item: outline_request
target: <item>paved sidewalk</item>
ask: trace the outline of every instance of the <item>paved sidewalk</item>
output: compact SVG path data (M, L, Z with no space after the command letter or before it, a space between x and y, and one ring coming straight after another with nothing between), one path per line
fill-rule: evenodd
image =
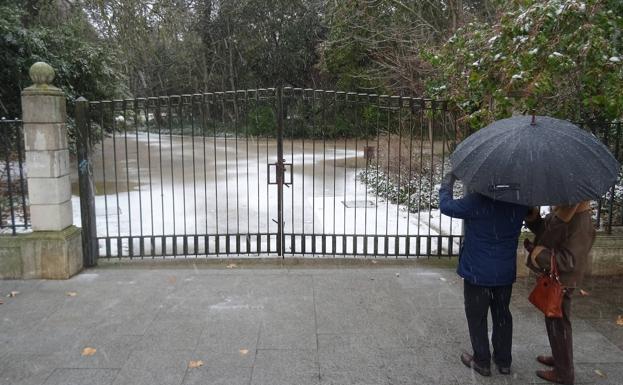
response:
M251 268L246 265L229 269L215 267L155 268L100 268L88 270L68 281L0 281L0 372L0 385L44 385L264 384L268 385L347 384L522 384L543 383L534 376L536 355L549 352L543 319L527 302L528 280L516 284L512 307L515 323L512 376L503 376L497 373L485 380L460 364L459 353L470 346L462 305L462 284L451 269L427 264L371 267L345 268ZM623 384L623 327L616 324L617 315L623 314L623 286L620 279L587 283L588 296L575 296L573 326L578 384ZM190 361L202 361L204 365L189 369ZM86 348L96 349L92 355L82 355ZM12 291L20 292L14 297L5 297Z

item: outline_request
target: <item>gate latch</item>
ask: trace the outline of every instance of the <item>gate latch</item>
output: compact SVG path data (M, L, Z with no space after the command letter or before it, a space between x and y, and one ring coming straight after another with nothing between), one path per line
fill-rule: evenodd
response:
M292 163L281 163L283 170L282 169L283 175L283 184L288 187L292 184L293 180L292 166L293 167ZM280 162L276 163L268 164L268 184L278 184L277 174L279 171ZM274 174L274 178L272 177L271 170L273 167L275 171Z

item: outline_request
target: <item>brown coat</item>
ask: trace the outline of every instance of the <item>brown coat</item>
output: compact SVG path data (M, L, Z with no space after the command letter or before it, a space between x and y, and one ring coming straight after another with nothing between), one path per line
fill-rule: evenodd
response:
M591 210L576 213L567 223L551 212L544 218L538 218L531 222L526 222L527 226L535 235L535 245L546 247L535 258L539 268L546 270L550 269L551 250L555 253L556 260L560 276L561 283L566 287L576 287L581 284L588 262L588 257L595 238L595 231L591 217ZM534 270L535 268L528 257L528 266Z

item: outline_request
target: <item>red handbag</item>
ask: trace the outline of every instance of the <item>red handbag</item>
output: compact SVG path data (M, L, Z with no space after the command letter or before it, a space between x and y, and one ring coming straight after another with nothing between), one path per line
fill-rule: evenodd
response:
M547 318L562 318L562 302L564 290L560 282L555 256L552 251L551 257L550 272L548 273L542 273L537 279L536 285L530 294L528 299L532 304L544 313Z

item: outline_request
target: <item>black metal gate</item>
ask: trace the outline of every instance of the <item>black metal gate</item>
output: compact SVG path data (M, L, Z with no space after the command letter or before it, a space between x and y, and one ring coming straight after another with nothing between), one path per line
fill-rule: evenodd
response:
M82 224L93 255L101 258L174 257L236 255L391 256L454 255L458 252L461 230L457 222L438 214L436 185L443 175L447 156L463 135L444 102L416 98L293 88L276 88L135 99L78 103L76 113L79 130L79 166L81 178Z

